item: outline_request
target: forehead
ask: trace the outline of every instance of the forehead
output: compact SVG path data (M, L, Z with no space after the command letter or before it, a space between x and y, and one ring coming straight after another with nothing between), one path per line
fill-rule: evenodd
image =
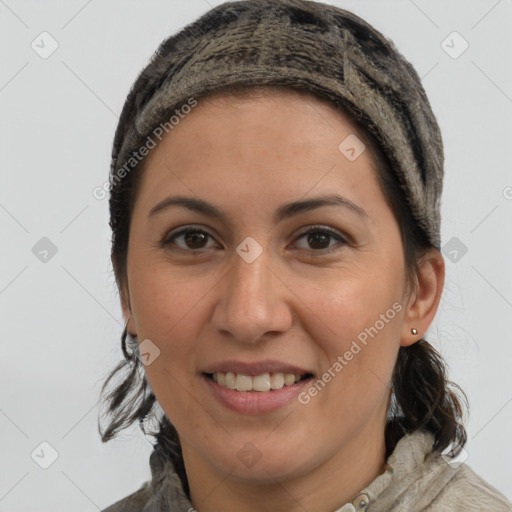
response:
M345 114L329 102L310 94L293 91L283 91L278 93L259 95L254 97L217 95L198 100L198 105L173 128L147 157L138 193L143 201L155 200L166 191L225 201L238 199L253 204L281 198L285 195L292 201L311 193L329 193L340 191L356 200L363 201L362 194L379 193L372 155L365 148L367 139ZM358 154L347 153L347 144L354 147Z

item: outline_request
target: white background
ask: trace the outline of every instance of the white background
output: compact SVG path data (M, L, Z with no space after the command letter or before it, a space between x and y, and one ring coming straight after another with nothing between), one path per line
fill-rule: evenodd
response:
M97 431L99 389L106 374L121 358L120 339L123 323L109 258L108 200L95 200L91 190L107 180L114 129L129 88L161 41L221 1L205 0L171 1L84 0L60 1L0 0L0 131L0 320L1 332L0 389L0 512L98 511L137 489L150 476L148 458L151 447L135 425L118 439L102 446ZM512 143L511 0L449 1L418 0L382 1L331 1L360 15L391 39L420 74L443 134L446 160L442 213L442 245L454 237L467 247L467 253L455 263L445 255L447 275L440 308L426 338L435 344L450 364L450 377L467 391L471 405L467 464L512 500L512 446L510 435L512 420L512 242L512 180L510 150ZM46 470L32 461L31 452L45 440L58 452L58 459ZM469 48L455 60L440 45L455 30L469 43ZM46 30L58 43L58 50L44 60L30 46ZM58 252L44 264L31 251L42 237L49 237Z

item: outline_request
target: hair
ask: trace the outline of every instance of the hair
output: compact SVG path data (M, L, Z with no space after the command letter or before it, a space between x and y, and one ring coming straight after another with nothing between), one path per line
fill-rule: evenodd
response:
M448 379L446 364L439 352L424 338L399 349L392 377L391 398L385 430L386 458L391 454L399 440L405 435L419 429L430 431L435 439L432 451L442 451L450 445L456 447L451 451L457 453L466 444L467 436L463 421L463 401L468 409L467 397L459 386ZM185 493L190 494L178 433L163 411L156 412L159 406L147 380L137 353L139 343L125 328L121 336L123 358L109 374L101 389L102 401L106 408L98 423L101 440L106 443L137 420L143 432L155 437L155 452L163 458L171 459L181 480ZM381 190L399 225L402 243L406 281L410 291L415 289L422 258L431 250L437 250L411 215L406 194L400 184L391 164L374 136L363 123L340 105L335 105L330 99L297 86L291 85L244 85L226 86L195 98L203 101L210 97L249 99L287 92L298 92L328 101L350 120L369 150ZM144 169L144 159L133 170L110 188L110 225L112 229L111 259L117 285L122 296L126 293L128 281L126 268L130 223L137 192ZM115 144L122 144L117 135L127 133L127 123L133 123L137 106L132 101L128 110L124 110L119 123ZM148 86L145 80L137 80L129 94L134 98ZM148 423L156 418L156 429L148 428ZM165 57L157 53L155 67ZM104 417L107 423L104 429L101 423Z

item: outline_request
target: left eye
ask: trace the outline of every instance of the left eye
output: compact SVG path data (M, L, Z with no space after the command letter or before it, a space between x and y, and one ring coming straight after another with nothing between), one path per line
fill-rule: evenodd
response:
M305 237L307 237L307 242L315 247L313 252L318 252L324 250L327 252L332 252L340 248L336 246L330 246L325 247L324 244L327 240L334 238L338 240L343 246L348 241L337 232L329 228L325 227L317 226L310 229L301 235L298 239ZM319 244L322 247L318 247Z

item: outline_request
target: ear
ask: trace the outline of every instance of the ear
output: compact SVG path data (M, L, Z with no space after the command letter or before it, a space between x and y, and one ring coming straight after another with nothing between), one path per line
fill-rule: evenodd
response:
M445 274L445 264L443 256L437 249L431 248L421 259L419 263L419 270L417 276L416 287L411 294L406 310L404 318L404 323L401 341L401 346L409 346L421 339L424 335L434 318L438 308L444 284ZM410 333L412 328L418 330L417 334Z
M137 335L132 313L131 308L129 297L129 292L127 287L123 287L120 293L121 306L124 320L127 325L127 331L134 336Z

